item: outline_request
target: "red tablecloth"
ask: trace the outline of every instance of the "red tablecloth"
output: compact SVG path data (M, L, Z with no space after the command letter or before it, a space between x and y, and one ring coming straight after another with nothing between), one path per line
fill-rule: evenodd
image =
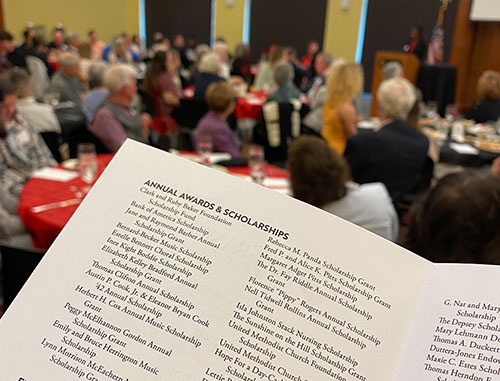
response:
M32 213L31 208L37 206L76 198L75 194L71 189L74 187L81 189L88 185L79 178L66 182L61 182L34 178L27 181L20 196L19 208L18 212L27 229L31 234L34 246L38 248L48 248L52 243L76 210L79 205L74 205L45 211L40 213ZM275 166L267 165L267 177L274 178L288 178L288 173L284 170ZM112 153L111 154L98 155L98 176L100 176L113 157ZM229 167L228 170L231 174L246 176L250 176L250 170L248 166L241 167Z
M263 106L265 104L268 94L264 91L257 91L249 93L247 97L241 97L237 98L236 106L234 111L236 119L258 119ZM188 87L184 89L184 98L188 99L192 99L194 92L194 87Z
M34 178L28 180L24 186L20 197L18 213L32 237L34 246L38 248L48 248L78 207L78 204L60 208L49 210L39 213L32 213L31 208L37 206L76 198L75 193L70 189L81 189L89 185L79 177L67 182L61 182L50 180ZM98 155L98 176L100 176L113 157L111 154Z

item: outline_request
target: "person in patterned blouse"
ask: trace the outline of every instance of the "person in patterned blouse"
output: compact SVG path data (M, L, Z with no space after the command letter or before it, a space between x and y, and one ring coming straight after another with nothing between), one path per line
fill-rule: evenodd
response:
M56 163L42 138L33 128L26 119L16 112L15 106L17 99L15 92L15 88L10 82L7 76L0 77L0 181L2 186L15 196L19 195L26 180L31 176L33 172L43 167L55 165Z

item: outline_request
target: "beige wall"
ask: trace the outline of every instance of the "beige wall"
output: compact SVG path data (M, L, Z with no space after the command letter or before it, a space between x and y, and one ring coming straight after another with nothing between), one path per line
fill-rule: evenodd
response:
M101 39L107 42L111 41L112 36L125 31L132 34L139 33L139 19L138 0L82 0L78 1L70 0L2 0L5 27L14 34L16 40L20 40L27 22L31 21L36 25L45 25L48 34L47 38L50 40L51 34L56 23L63 23L66 30L78 33L83 41L87 40L87 33L89 29L96 29Z
M336 58L343 58L349 61L353 61L355 59L360 19L362 7L362 0L351 0L349 10L341 10L341 0L328 0L323 49L331 54Z
M5 27L14 34L18 41L28 21L47 26L47 32L51 33L55 23L62 22L67 29L78 33L84 41L89 28L95 28L104 41L110 41L114 34L126 31L132 34L139 31L138 0L83 0L79 1L67 0L1 0L3 4ZM355 59L362 0L351 0L349 11L341 10L340 4L341 0L328 0L323 48L335 56L351 60ZM233 7L228 7L225 0L216 0L216 7L215 34L226 38L231 49L243 40L243 23L245 0L233 0Z

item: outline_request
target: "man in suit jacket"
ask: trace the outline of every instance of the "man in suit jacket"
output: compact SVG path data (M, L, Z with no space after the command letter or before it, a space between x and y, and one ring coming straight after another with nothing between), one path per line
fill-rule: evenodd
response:
M380 130L374 133L364 132L353 136L348 140L344 154L351 167L352 174L355 181L359 183L381 182L385 184L393 200L397 201L418 183L427 157L429 142L426 136L416 129L403 122L416 101L414 86L404 78L396 78L382 82L377 93L377 98L382 119L384 124Z

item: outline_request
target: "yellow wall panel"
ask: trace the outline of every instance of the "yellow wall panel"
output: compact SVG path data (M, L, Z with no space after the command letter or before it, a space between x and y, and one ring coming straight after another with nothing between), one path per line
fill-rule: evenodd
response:
M354 61L356 53L359 26L362 7L362 0L350 0L350 5L348 10L341 10L341 0L328 0L323 49L331 54L336 58L343 58L349 61Z
M237 44L242 43L243 35L244 11L246 0L233 0L233 6L227 6L226 0L216 0L215 37L224 37L227 41L230 49L233 51Z
M139 32L138 7L138 0L83 0L79 1L69 0L2 0L3 6L5 27L14 34L16 40L21 40L26 24L30 21L37 25L46 25L47 39L50 40L53 29L56 23L62 23L67 31L72 31L78 33L82 41L86 41L88 29L96 29L101 39L109 43L113 36L126 31L131 34L135 34Z

